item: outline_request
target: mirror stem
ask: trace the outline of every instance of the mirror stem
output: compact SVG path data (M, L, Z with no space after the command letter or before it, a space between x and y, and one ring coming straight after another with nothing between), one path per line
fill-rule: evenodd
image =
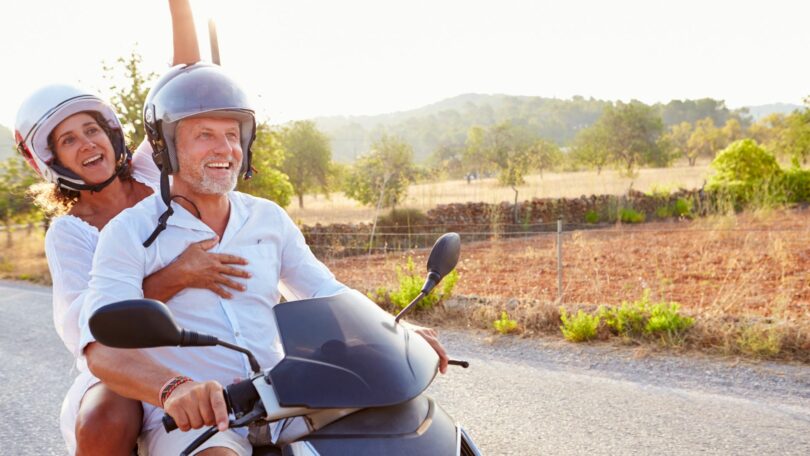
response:
M218 340L216 344L237 351L246 355L250 364L253 373L261 373L261 368L254 355L247 349L224 341Z
M442 280L442 276L438 273L434 271L429 271L425 282L421 290L421 292L425 295L429 294L432 289Z
M398 323L402 316L406 313L420 301L428 294L423 291L422 290L417 297L397 314L395 318L395 323Z

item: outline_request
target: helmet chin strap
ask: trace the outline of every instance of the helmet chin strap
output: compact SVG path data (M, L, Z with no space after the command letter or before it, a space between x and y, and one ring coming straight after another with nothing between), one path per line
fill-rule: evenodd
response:
M171 200L169 180L169 166L163 166L161 170L160 187L162 199L167 208L161 215L158 220L158 224L155 229L143 244L146 249L154 242L160 233L166 229L168 218L173 215L174 211L171 205Z
M86 191L88 190L92 193L98 192L102 190L110 184L129 168L130 164L130 160L124 160L123 164L116 170L110 178L98 184L81 184L69 181L61 177L57 178L57 183L59 187L63 187L75 191Z

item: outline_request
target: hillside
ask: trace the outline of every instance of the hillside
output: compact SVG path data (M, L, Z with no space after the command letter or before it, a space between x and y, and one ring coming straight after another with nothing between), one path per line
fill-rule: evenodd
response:
M802 109L802 106L793 104L783 103L773 103L764 105L750 106L746 107L750 115L755 121L774 113L785 114L789 114L795 110Z
M369 150L372 141L384 133L399 135L413 147L416 161L423 162L439 147L457 147L463 145L469 128L474 125L488 126L508 120L538 136L565 146L582 129L591 125L598 119L605 106L614 102L576 96L570 99L561 99L530 96L514 96L499 94L464 94L412 110L369 116L336 116L315 118L316 125L331 138L334 159L339 162L348 163ZM728 108L722 100L706 98L697 100L673 100L668 103L654 105L661 113L662 119L667 126L685 121L692 122L707 117L714 118L715 124L722 125L729 117L737 117L745 126L752 120L745 108L735 110ZM770 109L779 110L781 105L752 106L758 117Z

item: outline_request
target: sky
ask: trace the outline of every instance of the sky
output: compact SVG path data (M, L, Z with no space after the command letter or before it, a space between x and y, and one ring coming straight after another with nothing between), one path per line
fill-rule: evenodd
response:
M676 0L550 0L340 0L191 0L204 59L210 59L206 25L209 17L216 18L223 66L254 96L260 118L276 123L318 116L376 114L412 109L463 93L504 94L567 98L577 95L614 100L636 99L649 103L708 97L723 99L731 107L781 102L800 104L810 93L810 26L810 2L793 0ZM27 95L46 83L59 82L81 85L109 97L108 82L103 77L102 62L111 63L135 49L144 57L144 69L162 74L171 62L171 29L167 0L27 0L3 2L0 23L0 124L12 127L18 106Z

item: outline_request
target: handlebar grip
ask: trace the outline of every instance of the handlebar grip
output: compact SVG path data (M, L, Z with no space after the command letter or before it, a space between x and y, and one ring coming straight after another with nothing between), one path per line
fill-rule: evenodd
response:
M174 420L170 415L166 414L162 417L162 421L165 431L168 433L178 428L178 427Z

